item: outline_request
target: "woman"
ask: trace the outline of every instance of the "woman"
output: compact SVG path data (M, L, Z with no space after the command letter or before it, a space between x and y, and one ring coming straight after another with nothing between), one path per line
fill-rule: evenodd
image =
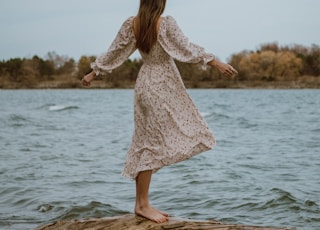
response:
M131 145L128 152L124 169L122 175L136 181L136 196L135 213L158 223L167 222L168 214L155 209L150 205L148 197L151 175L162 167L185 160L195 155L213 148L215 140L206 123L187 93L174 60L198 64L203 70L210 66L216 67L224 76L232 76L238 73L231 65L220 62L211 54L206 53L204 49L190 42L182 32L173 18L169 16L161 17L166 5L166 0L140 0L140 7L137 16L128 18L123 24L108 51L100 56L91 64L92 72L86 75L81 82L88 87L95 76L111 71L122 64L138 48L144 63L136 80L134 102L134 132Z

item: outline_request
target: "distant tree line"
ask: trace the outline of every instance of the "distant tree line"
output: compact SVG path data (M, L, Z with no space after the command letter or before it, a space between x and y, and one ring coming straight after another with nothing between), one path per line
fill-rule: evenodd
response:
M256 51L242 51L232 55L229 61L240 73L234 81L263 81L267 82L278 81L293 81L306 77L311 76L319 78L320 74L320 48L317 44L310 47L300 45L286 46L280 46L276 43L262 44ZM15 58L0 61L0 88L36 88L39 83L44 82L63 82L65 87L80 87L80 80L84 74L90 71L90 63L95 60L96 56L83 56L77 61L64 55L59 55L54 52L50 52L43 58L36 55L31 58ZM198 87L201 82L223 82L231 80L224 78L215 68L210 68L206 71L201 71L196 65L177 62L178 67L184 80L191 87ZM121 66L105 77L101 77L100 80L111 83L111 87L123 87L127 85L133 85L136 79L139 70L142 64L142 60L138 59L133 60L129 59ZM73 82L73 84L68 84L68 82Z
M56 76L73 76L76 71L76 63L74 59L59 55L54 52L49 52L45 59L41 58L36 55L31 58L13 58L6 61L0 61L0 86L6 83L17 83L25 87L31 87L39 82L43 81L47 81L54 80Z

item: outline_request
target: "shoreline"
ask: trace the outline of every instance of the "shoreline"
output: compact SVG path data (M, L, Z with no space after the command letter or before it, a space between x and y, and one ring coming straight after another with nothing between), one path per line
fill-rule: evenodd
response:
M188 89L320 89L320 77L312 81L303 81L299 80L293 81L274 81L270 82L260 81L201 81L197 82L189 81L184 81L185 87ZM23 84L19 83L14 83L10 82L0 84L0 90L30 89L134 89L135 82L131 81L115 82L107 82L103 80L97 80L93 81L91 87L86 87L82 86L80 81L63 81L50 81L40 82L36 84L28 85Z

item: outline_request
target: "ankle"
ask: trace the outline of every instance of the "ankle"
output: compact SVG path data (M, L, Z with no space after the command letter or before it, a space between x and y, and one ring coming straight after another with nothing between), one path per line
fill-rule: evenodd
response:
M135 207L141 209L151 206L147 203L136 203Z
M135 205L136 203L136 206L142 207L146 207L150 206L149 199L137 199Z

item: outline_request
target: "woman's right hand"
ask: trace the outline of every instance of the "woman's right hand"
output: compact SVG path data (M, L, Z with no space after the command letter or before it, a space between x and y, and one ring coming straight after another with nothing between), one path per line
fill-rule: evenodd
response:
M95 72L93 71L91 71L91 72L84 76L82 80L82 84L85 86L89 86L88 87L90 86L92 81L93 81L95 76Z
M208 63L210 65L218 69L224 76L229 77L233 77L237 75L238 74L237 70L233 68L230 64L227 64L215 59Z

